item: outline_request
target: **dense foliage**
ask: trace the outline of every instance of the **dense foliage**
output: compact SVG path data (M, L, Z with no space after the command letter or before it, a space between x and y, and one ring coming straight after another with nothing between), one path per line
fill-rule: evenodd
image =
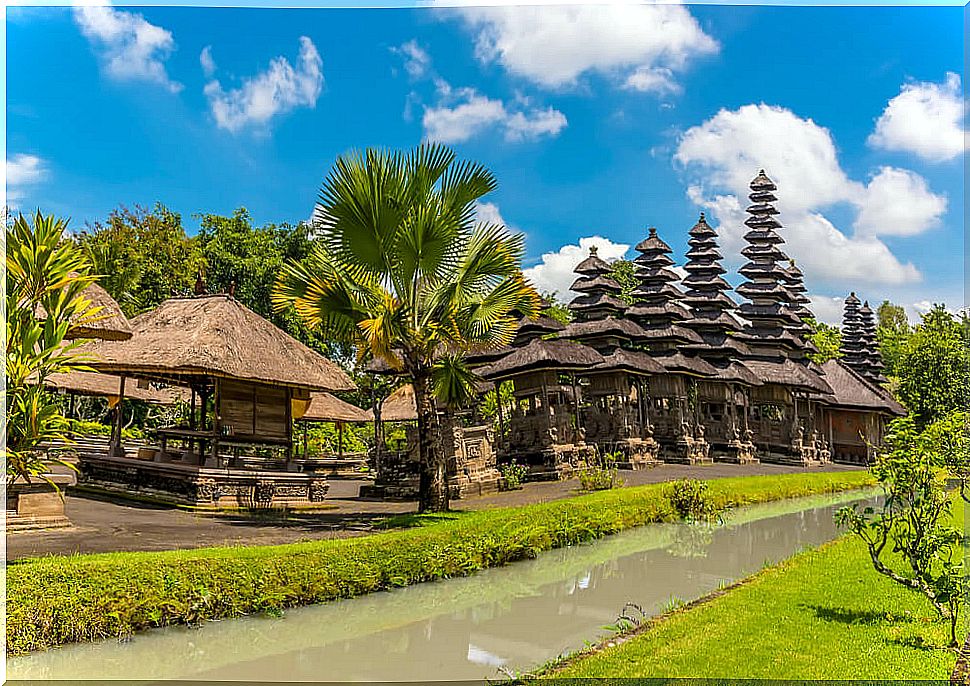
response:
M970 408L970 345L964 324L941 305L936 305L903 341L896 370L898 381L898 397L915 417L919 427L924 427L954 411Z
M809 353L809 359L818 364L841 357L840 347L841 343L841 331L838 326L829 325L817 320L809 319L807 322L811 330L809 340L815 347L817 351Z
M65 643L123 636L146 628L274 611L443 578L468 575L475 571L533 557L545 550L577 544L651 522L669 521L677 517L660 484L606 491L553 502L448 515L409 516L414 528L349 539L325 540L280 546L237 547L151 553L124 553L47 557L11 562L7 568L7 654L20 654ZM708 493L716 507L723 508L813 494L842 491L871 484L871 477L863 472L823 472L712 480Z

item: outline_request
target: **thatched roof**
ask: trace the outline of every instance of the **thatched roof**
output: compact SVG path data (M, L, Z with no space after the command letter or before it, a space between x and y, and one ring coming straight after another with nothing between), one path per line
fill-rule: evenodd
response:
M301 419L305 421L352 422L363 422L374 421L373 412L369 410L364 410L352 404L346 402L327 392L315 392L310 395L310 403Z
M120 395L120 376L90 372L73 371L75 372L50 374L45 383L46 387L60 391L90 396L111 397ZM125 385L124 398L160 404L174 404L180 400L188 402L190 392L185 388L174 386L159 389L153 388L139 388L136 380L128 379Z
M666 369L646 352L618 349L604 357L604 361L592 368L591 372L622 371L644 374L666 374Z
M92 283L80 293L83 297L89 301L91 309L100 308L92 317L86 317L83 312L71 319L72 324L69 328L65 338L72 340L78 339L126 340L132 337L132 331L130 323L118 304L107 291L96 283ZM47 314L43 307L39 306L35 316L42 321L46 318Z
M777 361L759 360L745 360L744 365L758 377L762 382L775 384L792 386L824 394L831 394L832 390L826 382L812 370L787 359Z
M91 301L92 306L101 308L95 316L75 326L71 326L68 332L67 338L72 339L88 338L108 340L126 340L131 338L133 332L129 321L116 301L99 285L94 283L85 288L82 294L85 298Z
M710 364L699 358L692 357L688 357L680 353L676 352L664 356L654 358L669 372L680 373L705 377L713 377L718 375L719 370Z
M354 390L355 385L339 366L310 349L227 294L168 299L157 308L131 320L133 335L129 341L95 341L82 348L95 359L89 365L99 371L157 378L223 377L275 385L330 391Z
M611 335L632 340L640 340L647 337L647 333L638 325L629 319L609 316L602 319L583 321L573 321L557 334L556 338L566 338L570 339L577 338L605 336Z
M481 377L494 380L508 378L529 371L542 369L557 370L566 370L587 369L603 361L603 357L590 347L572 341L560 340L546 340L540 339L534 341L479 371Z
M906 410L885 391L876 387L840 360L829 360L822 365L825 380L833 391L831 396L821 398L830 404L839 407L868 410L901 416L906 414Z
M398 388L382 402L380 415L381 421L412 421L417 419L417 413L415 396L413 386L409 383Z

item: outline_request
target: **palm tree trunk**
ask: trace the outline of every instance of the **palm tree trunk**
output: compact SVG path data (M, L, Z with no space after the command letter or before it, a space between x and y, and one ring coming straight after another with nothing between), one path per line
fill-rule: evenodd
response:
M432 401L430 387L430 377L427 373L414 375L413 382L418 420L420 470L419 491L419 512L442 512L449 510L449 504L445 462L440 445L440 428Z

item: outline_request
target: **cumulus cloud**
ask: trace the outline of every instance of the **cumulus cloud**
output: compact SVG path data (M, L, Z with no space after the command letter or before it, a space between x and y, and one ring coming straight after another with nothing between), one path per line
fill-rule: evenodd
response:
M629 250L630 245L617 243L600 236L580 237L578 244L563 245L558 251L543 254L540 263L523 271L525 276L539 292L553 292L562 300L568 300L577 294L569 292L569 288L577 277L573 270L584 259L589 255L589 248L595 246L598 251L598 256L608 262L623 258Z
M207 78L211 78L214 74L217 68L215 61L212 55L212 50L210 45L203 48L200 54L199 60L204 74Z
M947 199L943 196L932 193L923 177L910 171L891 167L882 167L867 185L854 226L861 234L907 236L919 234L938 224L947 207Z
M431 59L429 53L418 44L416 40L412 40L391 49L396 54L401 56L404 62L404 68L408 75L413 79L417 79L422 78L428 74L431 68Z
M295 67L283 56L274 58L267 69L244 81L240 87L226 91L218 80L212 80L203 88L218 127L234 132L252 126L265 126L275 116L289 112L298 107L314 107L322 91L324 79L322 69L322 60L311 39L303 35L300 39L300 52Z
M816 319L827 324L841 326L844 307L844 297L838 296L834 297L809 293L807 296L811 301L810 308Z
M899 94L891 99L876 123L875 129L867 141L873 147L895 151L911 152L928 161L940 162L952 159L964 152L966 144L965 111L961 88L961 80L958 74L950 72L943 83L923 82L907 83L902 86Z
M880 237L915 235L936 224L946 209L946 198L932 193L921 176L905 170L883 167L867 184L848 177L839 162L834 140L827 129L784 108L751 104L733 111L723 110L683 134L674 157L692 179L687 195L717 218L725 251L736 252L742 248L748 185L760 167L765 169L779 187L777 206L780 212L787 252L796 259L808 279L841 284L847 280L863 283L898 284L917 282L922 278L916 266L895 256ZM836 206L847 207L856 215L851 235L836 226L826 213Z
M675 72L684 70L692 58L718 51L718 43L703 30L687 8L677 5L645 5L631 2L627 4L465 7L455 10L475 36L475 54L484 63L498 63L510 73L547 88L574 87L582 76L592 73L603 75L621 86L648 91L670 92Z
M150 23L140 14L115 9L109 6L95 6L88 5L74 7L74 18L82 33L96 49L105 72L111 77L118 80L139 80L157 83L175 93L182 89L182 85L170 79L165 68L165 63L175 49L175 42L170 31Z
M432 106L425 106L422 121L426 139L446 143L460 143L486 131L495 130L501 131L507 141L514 142L533 140L547 136L556 136L568 124L565 115L551 107L535 107L528 100L522 99L509 103L483 95L471 87L454 89L439 79L438 86L438 102Z
M6 194L8 202L15 202L23 199L27 188L39 184L49 176L49 170L46 161L39 156L20 153L6 159Z

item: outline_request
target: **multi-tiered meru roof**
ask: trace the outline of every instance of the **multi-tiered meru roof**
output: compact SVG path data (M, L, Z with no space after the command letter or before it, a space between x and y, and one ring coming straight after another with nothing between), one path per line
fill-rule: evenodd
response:
M736 288L737 293L749 300L740 306L740 314L751 323L744 333L744 338L752 347L752 354L758 358L780 360L790 357L798 358L804 353L806 346L800 335L805 327L795 310L795 298L787 286L794 277L784 265L791 260L781 249L784 240L777 232L783 225L774 217L779 213L773 204L778 199L773 193L777 188L762 169L751 183L749 198L752 204L746 210L749 216L745 222L749 230L744 237L748 244L741 252L749 260L738 272L748 280Z
M648 237L635 247L639 255L634 260L638 285L633 292L634 304L627 313L645 332L644 345L667 370L697 374L706 376L717 372L702 360L684 356L680 351L687 346L702 346L706 343L699 334L680 323L694 316L684 304L684 294L675 284L681 278L669 268L675 264L669 255L673 250L657 235L656 228L650 227Z
M868 356L865 349L862 320L860 309L861 302L853 291L845 300L840 348L843 363L858 373L864 376L868 363Z
M868 380L878 384L888 381L883 373L884 365L878 348L877 331L874 314L867 300L860 309L861 330L865 362L862 373Z

